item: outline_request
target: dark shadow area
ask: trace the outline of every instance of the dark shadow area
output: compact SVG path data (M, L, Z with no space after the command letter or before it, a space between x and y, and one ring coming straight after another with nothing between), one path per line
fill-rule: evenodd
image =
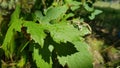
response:
M66 43L62 43L60 44L54 43L55 50L57 53L57 55L61 56L65 56L74 54L74 53L78 52L74 46L74 45L68 42Z
M51 52L49 51L47 43L46 45L45 43L43 48L41 48L39 44L34 45L36 46L36 49L39 49L39 55L43 56L42 57L42 60L43 58L45 62L50 63Z
M104 62L105 62L104 64L106 68L115 68L120 65L120 52L119 54L120 50L120 9L118 10L112 8L96 7L94 7L103 11L103 13L102 13L98 15L97 15L95 19L91 21L87 21L90 26L91 26L93 32L92 36L93 34L93 37L99 39L104 40L104 43L101 50L102 57L104 58ZM112 51L115 50L115 52Z
M0 60L5 59L4 58L4 53L3 49L0 48ZM2 67L2 62L0 61L0 68Z
M39 10L43 11L44 9L48 7L52 4L54 0L36 0L35 3L35 4L32 9L32 11L35 10Z
M42 55L42 60L43 58L45 62L50 63L50 57L52 57L53 64L53 68L57 68L55 67L59 68L63 68L62 67L59 63L57 57L58 56L64 56L71 55L79 51L77 51L77 50L72 43L66 42L68 43L61 43L59 44L57 43L48 35L45 40L44 43L44 45L42 49L41 46L38 44L35 45L37 50L39 47L39 54ZM50 50L48 49L50 44L51 45L55 48L54 49L51 53Z
M55 52L53 53L55 53L59 56L64 56L71 55L79 51L77 51L77 50L72 43L66 42L68 43L59 43L61 44L54 42L56 41L52 41L54 40L49 36L47 36L47 38L45 40L43 48L39 47L41 46L37 44L36 47L37 48L39 48L39 54L41 54L43 59L47 62L49 63L50 61L49 62L51 54L51 53L48 48L50 46L48 45L53 45L54 49Z
M108 44L113 44L120 39L120 33L119 35L120 29L120 10L118 10L110 8L105 8L101 7L103 8L97 7L95 8L99 9L103 11L103 13L97 16L96 17L94 20L88 22L91 22L89 23L93 31L93 33L95 33L97 38L103 38L106 42ZM120 44L116 45L119 46L119 45ZM117 43L119 43L118 41Z

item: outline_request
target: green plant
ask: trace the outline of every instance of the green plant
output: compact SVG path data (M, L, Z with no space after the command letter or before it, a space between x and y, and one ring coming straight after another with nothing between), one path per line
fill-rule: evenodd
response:
M88 25L85 24L87 23L81 22L81 18L78 17L74 18L77 15L69 10L71 10L74 12L81 7L82 3L77 1L72 1L74 0L68 1L66 0L65 3L63 1L59 2L55 1L49 6L43 4L46 9L41 11L42 10L36 10L32 13L30 14L31 18L31 20L27 18L30 18L26 15L28 14L22 14L20 5L17 5L17 6L14 12L12 13L11 18L9 25L9 27L6 34L1 48L4 50L5 54L5 60L3 60L7 63L3 63L3 67L5 64L9 64L6 66L19 67L25 67L28 62L30 62L29 64L34 67L47 68L56 68L60 67L79 68L91 68L93 67L92 63L93 63L92 55L90 52L88 44L85 41L84 36L91 33L92 32L88 29ZM94 15L99 14L95 12ZM11 63L14 63L12 66Z

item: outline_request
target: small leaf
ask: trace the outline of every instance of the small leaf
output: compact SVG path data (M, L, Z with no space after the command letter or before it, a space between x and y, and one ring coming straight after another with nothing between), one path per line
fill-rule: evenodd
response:
M65 19L64 17L65 20L69 18L74 16L74 14L72 13L68 13L70 14L66 14Z
M89 15L89 19L92 20L96 17L95 16L103 12L101 10L97 10L97 8L93 13L92 12L90 17Z
M89 16L89 19L92 20L95 18L95 15L91 14L91 16Z
M94 15L98 15L98 14L102 13L102 11L97 9L93 12Z
M42 20L44 16L43 16L42 12L37 10L36 12L35 10L35 14L34 12L35 16L34 19L39 21L41 23Z
M90 12L94 10L94 8L93 7L89 7L88 4L84 3L86 4L83 5L86 10Z
M83 3L76 1L71 1L73 2L69 2L70 7L71 5L71 10L73 11L79 8L81 7L79 6Z

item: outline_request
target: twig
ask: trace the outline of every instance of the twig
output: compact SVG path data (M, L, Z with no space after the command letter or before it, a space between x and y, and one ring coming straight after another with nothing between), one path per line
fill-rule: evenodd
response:
M104 52L110 48L115 46L119 41L120 43L120 40L117 41L110 46L104 49L101 53Z

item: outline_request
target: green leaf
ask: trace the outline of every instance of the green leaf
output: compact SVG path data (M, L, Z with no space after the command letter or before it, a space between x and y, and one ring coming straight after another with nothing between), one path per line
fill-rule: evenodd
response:
M74 6L79 6L83 3L76 1L72 1L68 3L71 5Z
M82 3L77 1L73 1L68 3L70 4L68 5L71 5L71 10L73 11L81 7L79 6L83 4Z
M91 14L91 16L89 16L89 19L92 20L95 18L95 15Z
M65 21L69 18L74 16L74 14L72 13L68 13L70 14L66 14L63 19Z
M27 57L25 53L24 52L22 57L21 55L21 59L19 61L18 60L17 67L21 68L24 67L25 63L26 65L26 59Z
M66 23L58 23L60 24L55 24L51 25L48 29L50 32L50 34L54 41L56 41L58 43L62 42L66 43L67 41L71 42L75 40L81 40L80 35L80 31L75 28L70 24Z
M37 10L36 12L35 10L35 14L34 12L35 16L34 19L39 21L41 23L42 20L44 16L43 16L42 12Z
M10 25L13 23L16 23L16 21L20 22L18 21L19 19L19 15L21 11L20 6L21 5L17 5L15 10L12 14L11 16Z
M97 9L93 12L94 15L98 15L98 14L102 13L102 11Z
M15 36L15 31L21 31L21 23L22 23L20 19L19 18L20 10L20 6L17 6L15 10L11 16L10 26L7 31L3 44L2 45L3 50L4 48L5 54L7 57L13 56L12 55L15 49L15 45L14 42L15 44L14 40Z
M27 27L27 32L31 35L31 39L32 39L37 43L39 43L42 48L44 44L44 40L46 37L46 35L44 31L44 26L46 25L43 26L42 24L38 24L34 22L28 21L27 21L22 25L26 27Z
M65 0L65 3L73 2L73 0Z
M47 10L46 17L47 17L51 20L56 19L62 15L66 13L67 9L68 9L66 5L58 7L56 7L50 8L52 9Z
M88 34L91 34L91 30L90 26L86 23L84 21L81 17L81 19L76 19L78 18L72 20L73 22L74 28L75 26L78 30L79 28L80 34L80 36L84 36Z
M50 53L48 47L43 46L45 47L42 49L38 46L39 47L35 46L37 47L34 47L34 50L32 56L33 54L33 60L36 62L37 68L52 68L52 60L50 56Z
M88 34L91 34L91 31L88 29L92 29L87 26L81 26L82 28L80 30L81 33L79 34L82 36L84 36Z
M94 8L93 7L89 7L88 4L84 3L86 4L83 5L86 10L90 12L94 10Z
M97 8L93 13L92 12L90 17L89 15L89 19L93 20L95 17L97 15L103 12L101 10L97 10Z
M71 10L74 11L79 8L81 7L79 6L73 6L72 5Z
M52 20L59 18L59 17L64 15L66 12L68 8L65 4L64 6L54 7L49 8L46 12L46 16L44 17L42 21L44 22L48 22L47 23Z
M62 66L66 66L66 65L70 68L93 68L93 64L91 63L93 63L93 59L91 54L88 49L88 46L85 42L81 41L83 42L77 41L79 42L75 41L77 42L73 42L75 46L75 48L76 48L78 52L72 53L74 54L69 54L65 56L64 54L63 55L61 54L60 56L58 50L57 52L58 56L58 60L59 62ZM70 43L66 48L65 50L65 46L64 48L63 46L64 50L63 49L59 47L59 48L62 53L68 53L66 52L69 51L67 52L73 51L73 48L72 47L68 48L70 45Z

